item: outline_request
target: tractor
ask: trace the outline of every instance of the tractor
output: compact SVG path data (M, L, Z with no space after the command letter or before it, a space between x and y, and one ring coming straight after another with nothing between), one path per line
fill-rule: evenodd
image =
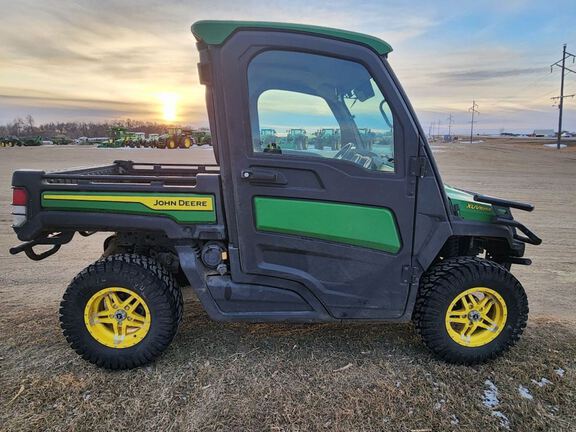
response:
M307 134L305 129L289 129L286 136L284 148L285 147L289 149L302 150L307 150L308 139Z
M338 150L340 147L340 133L339 129L329 128L323 128L316 131L313 138L314 148L321 150L328 146L331 150Z
M265 128L260 130L260 142L262 147L265 148L270 148L271 146L275 146L277 145L278 137L275 129L267 128Z

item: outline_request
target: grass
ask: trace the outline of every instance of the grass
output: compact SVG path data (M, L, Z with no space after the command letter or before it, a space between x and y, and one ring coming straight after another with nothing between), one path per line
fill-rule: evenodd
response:
M27 311L4 304L0 320L0 431L49 430L122 430L321 431L415 431L478 430L571 431L576 423L576 330L569 324L543 320L532 321L520 343L504 357L485 365L474 367L451 366L433 359L420 343L410 325L300 325L226 324L211 322L194 300L187 301L184 324L168 352L153 365L132 371L110 372L98 369L80 359L67 345L58 328L56 307ZM498 388L499 405L492 409L483 404L488 379ZM521 398L518 388L522 385L528 389L534 399ZM546 377L552 383L540 387L532 382ZM555 370L560 368L565 371L562 378Z

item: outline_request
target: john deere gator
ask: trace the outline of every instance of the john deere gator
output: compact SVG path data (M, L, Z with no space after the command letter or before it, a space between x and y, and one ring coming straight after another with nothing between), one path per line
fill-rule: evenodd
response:
M199 52L199 80L204 85L216 164L199 164L188 154L172 164L116 161L108 165L64 171L19 170L13 173L13 230L23 243L10 249L12 254L24 253L33 260L49 258L77 234L84 236L100 231L113 233L104 241L102 256L76 276L67 288L60 307L60 323L67 341L79 355L98 366L113 369L133 368L154 360L170 345L183 315L182 291L191 287L211 319L226 321L287 322L414 322L416 330L433 355L448 362L471 365L498 357L518 341L526 325L529 301L521 284L510 271L513 265L529 265L524 246L541 244L541 239L512 215L519 211L533 211L533 205L489 196L444 185L425 134L387 59L393 49L385 41L365 34L308 25L264 22L200 21L191 26ZM305 125L322 129L337 123L339 144L318 144L300 148L285 148L277 141L273 148L261 132L281 125L292 130ZM361 137L361 127L391 140L376 140L369 149ZM266 103L258 102L266 93Z

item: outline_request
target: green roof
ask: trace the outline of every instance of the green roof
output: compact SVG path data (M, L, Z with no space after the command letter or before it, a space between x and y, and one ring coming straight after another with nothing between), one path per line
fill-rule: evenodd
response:
M250 21L228 21L204 20L195 22L192 26L192 31L196 38L210 45L220 45L233 33L239 29L265 29L304 33L319 35L345 40L366 45L381 55L386 55L392 51L392 47L384 41L376 37L360 33L332 28L309 25L288 23Z

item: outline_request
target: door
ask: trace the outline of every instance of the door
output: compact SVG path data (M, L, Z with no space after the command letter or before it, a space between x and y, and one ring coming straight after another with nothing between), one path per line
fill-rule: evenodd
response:
M307 288L335 318L394 318L403 315L409 292L415 201L415 178L408 175L410 158L417 156L417 131L384 60L364 46L314 36L276 32L240 31L230 38L215 57L215 74L224 78L215 98L221 127L218 131L222 160L227 161L222 173L232 248L239 248L239 268L232 276L237 279L250 274L250 281L271 280L296 282Z

